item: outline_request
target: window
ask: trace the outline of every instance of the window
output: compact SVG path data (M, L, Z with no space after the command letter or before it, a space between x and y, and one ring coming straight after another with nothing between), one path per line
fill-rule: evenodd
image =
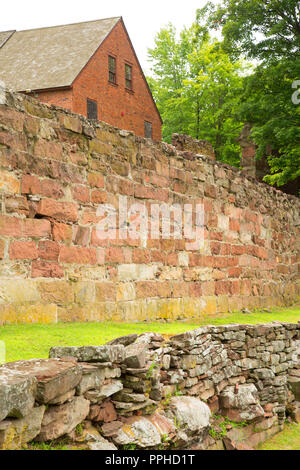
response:
M98 115L97 102L89 99L87 99L87 118L90 119L98 119Z
M116 84L116 60L114 57L110 56L108 57L109 69L109 82Z
M148 138L152 139L152 123L150 122L145 121L144 124L144 129L145 137Z
M125 87L130 90L132 90L132 67L130 65L126 64L125 65Z

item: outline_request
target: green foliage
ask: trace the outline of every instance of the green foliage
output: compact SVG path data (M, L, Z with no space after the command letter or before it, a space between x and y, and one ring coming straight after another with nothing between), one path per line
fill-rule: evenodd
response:
M256 68L250 77L245 78L245 92L243 96L239 115L241 120L250 122L253 126L252 138L258 149L258 157L267 156L270 169L270 174L265 177L265 181L273 185L281 186L290 181L294 180L300 176L300 109L299 100L292 102L292 96L297 86L296 80L300 80L300 11L299 0L223 0L222 4L216 7L210 3L208 18L209 26L221 29L224 37L224 50L232 57L239 58L243 56L256 60Z
M202 139L210 141L214 148L218 159L237 166L240 159L240 149L236 140L244 124L238 120L238 106L243 87L242 75L246 68L242 61L232 61L222 48L222 44L209 36L208 30L204 20L208 9L203 9L192 26L182 31L177 40L175 28L170 24L159 32L155 40L155 49L149 49L149 57L153 65L154 77L150 77L148 81L163 119L163 139L171 143L172 133L185 133L197 139Z

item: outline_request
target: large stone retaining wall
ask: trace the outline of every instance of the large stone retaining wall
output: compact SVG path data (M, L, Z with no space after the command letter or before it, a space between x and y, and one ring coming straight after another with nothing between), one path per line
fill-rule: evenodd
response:
M300 200L245 176L236 169L212 160L213 154L203 157L206 147L201 148L201 155L178 150L174 146L141 138L99 122L92 122L58 108L48 107L28 96L13 94L0 89L0 190L1 200L0 235L0 322L23 322L90 321L113 320L123 321L198 318L205 315L245 309L260 308L287 304L299 299L299 214ZM204 245L197 251L188 248L185 239L133 239L129 237L104 240L97 238L97 205L106 203L118 208L121 196L126 197L128 206L139 201L150 211L152 203L181 204L204 204ZM185 139L174 140L182 145Z
M271 324L251 325L207 326L167 339L155 333L133 334L116 339L103 346L69 347L52 347L48 359L20 361L0 366L0 449L13 449L22 448L32 441L46 442L64 438L66 445L95 450L130 449L248 449L257 445L282 429L286 417L300 423L300 324L284 324L276 322Z

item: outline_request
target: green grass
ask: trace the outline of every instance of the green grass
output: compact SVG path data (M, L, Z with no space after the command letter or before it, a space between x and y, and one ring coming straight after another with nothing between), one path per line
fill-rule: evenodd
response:
M257 447L257 450L300 450L300 424L290 423L285 425L284 430L276 435L272 438Z
M101 345L115 338L132 333L156 332L166 335L176 334L195 329L203 325L218 325L234 323L252 324L276 321L295 323L300 320L300 305L291 308L277 309L271 312L259 311L247 314L242 313L226 314L208 318L195 322L148 323L61 323L48 325L36 324L17 324L0 326L0 340L5 342L7 362L24 359L41 358L48 358L49 349L53 346L68 346Z

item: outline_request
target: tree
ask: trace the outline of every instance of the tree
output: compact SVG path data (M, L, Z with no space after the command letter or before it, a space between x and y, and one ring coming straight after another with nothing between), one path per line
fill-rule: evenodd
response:
M243 89L241 76L244 66L241 61L231 61L230 57L223 50L220 43L209 36L207 27L200 21L210 9L206 8L191 27L182 31L178 39L176 39L176 30L171 24L161 30L155 39L155 48L149 50L149 56L153 64L154 77L148 79L153 93L156 100L164 122L163 131L163 140L170 142L173 133L186 133L195 138L209 140L215 149L217 158L238 166L240 158L240 150L237 139L242 128L242 122L237 120L238 103Z
M245 90L240 110L240 119L251 122L253 126L252 133L252 139L258 147L257 158L267 155L271 173L265 177L265 181L281 186L300 177L300 113L299 100L292 98L295 93L295 87L300 85L298 81L300 77L300 7L299 0L224 0L222 5L215 7L210 3L210 10L208 22L211 28L216 27L221 28L224 36L224 49L232 57L239 57L243 55L257 61L256 68L252 76L245 78Z

